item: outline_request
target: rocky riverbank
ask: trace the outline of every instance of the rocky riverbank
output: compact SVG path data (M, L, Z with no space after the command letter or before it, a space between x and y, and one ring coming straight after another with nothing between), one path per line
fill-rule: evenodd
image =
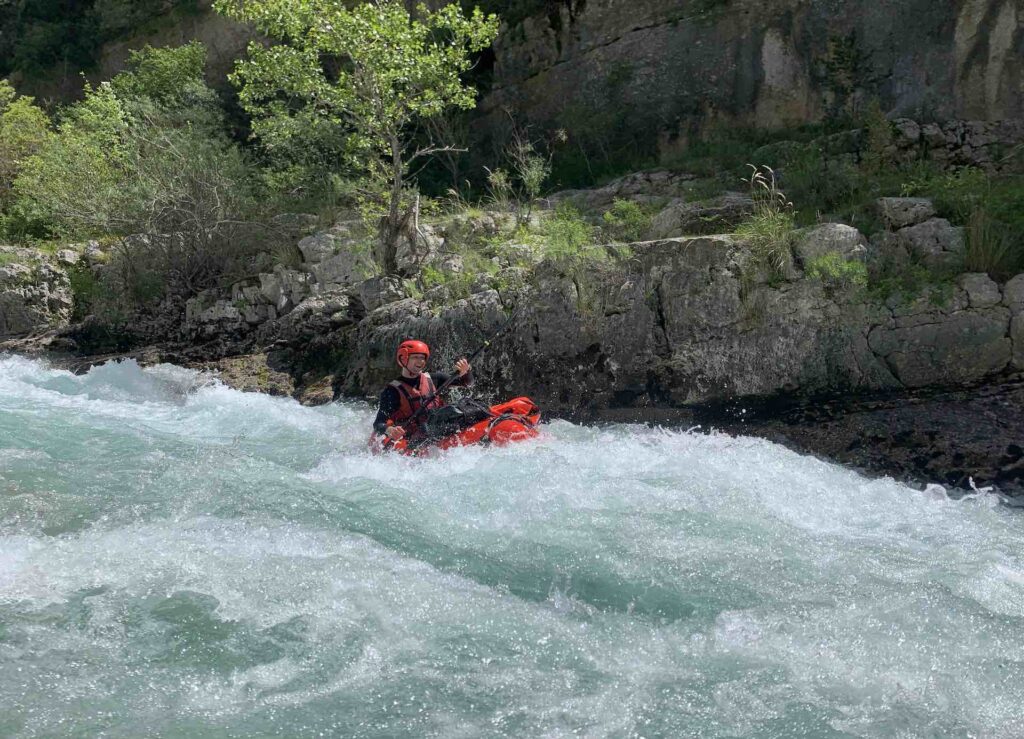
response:
M1024 274L999 284L984 273L965 273L912 294L873 295L858 278L869 264L910 262L942 269L958 262L965 248L963 230L936 216L930 201L891 197L876 204L883 230L868 237L844 224L826 223L797 232L781 269L769 269L734 235L681 235L701 223L730 224L749 212L750 200L735 193L700 202L686 196L687 178L655 173L611 183L606 195L661 198L646 241L597 247L599 254L577 259L554 259L532 251L529 244L508 244L472 273L456 245L501 233L513 216L500 213L463 214L424 225L400 251L401 276L374 276L355 223L342 223L299 241L302 262L237 283L222 293L209 291L165 312L121 327L113 347L109 327L100 332L94 320L68 325L74 295L69 274L104 270L103 250L96 244L35 257L30 268L11 255L0 272L0 306L21 306L4 312L7 351L47 351L76 369L127 353L146 363L169 362L215 371L237 388L291 395L311 404L343 397L372 398L393 374L393 348L406 335L429 341L441 366L476 346L514 317L509 329L476 361L480 392L496 397L528 393L551 415L601 422L610 420L708 426L763 436L858 467L917 480L964 486L970 477L1013 493L1024 492L1020 418L1024 418ZM411 277L430 269L442 277L424 292ZM600 190L557 199L601 200Z

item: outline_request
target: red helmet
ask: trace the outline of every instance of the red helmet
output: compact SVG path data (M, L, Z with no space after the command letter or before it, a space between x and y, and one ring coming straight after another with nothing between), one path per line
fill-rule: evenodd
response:
M405 368L410 354L424 354L429 360L430 352L429 346L424 342L417 340L406 340L401 343L397 349L396 358L399 365Z

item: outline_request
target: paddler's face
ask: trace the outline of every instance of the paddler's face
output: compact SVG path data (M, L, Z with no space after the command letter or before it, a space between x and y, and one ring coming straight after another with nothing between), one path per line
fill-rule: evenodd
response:
M427 363L427 358L425 354L415 353L417 354L410 354L406 364L406 368L412 375L420 374L424 369Z

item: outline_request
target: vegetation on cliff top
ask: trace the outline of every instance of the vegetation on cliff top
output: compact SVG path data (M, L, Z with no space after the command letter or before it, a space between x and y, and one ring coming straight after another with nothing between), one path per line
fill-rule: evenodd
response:
M484 207L512 215L484 240L449 227L446 248L461 261L460 271L431 265L409 280L408 290L462 298L481 283L496 285L545 258L570 268L629 253L605 243L643 240L663 200L615 198L590 211L566 204L539 208L544 192L568 181L588 186L653 163L649 141L608 148L620 129L628 134L627 106L612 106L602 115L580 115L568 130L541 131L509 116L508 141L489 154L476 151L477 170L467 171L463 111L475 105L472 61L497 33L497 18L452 6L410 14L398 0L342 8L325 0L218 1L219 10L252 23L282 44L252 47L234 75L253 141L236 141L222 102L203 80L205 50L198 44L133 53L127 71L86 91L83 99L50 115L0 81L0 238L17 240L104 238L113 244L114 260L103 285L88 284L89 299L119 315L234 281L294 260L295 233L281 227L277 213L320 212L328 225L341 214L365 218L381 272L394 274L400 240L416 238L415 221L446 221ZM985 271L1001 279L1024 269L1024 185L1019 175L966 168L950 169L892 154L892 125L875 106L854 122L787 131L724 130L699 139L659 166L699 176L688 191L693 199L736 189L749 162L774 168L750 179L757 208L739 230L760 262L782 272L794 228L823 221L842 220L869 235L879 227L873 203L881 196L917 195L934 199L940 215L966 227L967 251L961 269ZM872 287L912 291L925 282L949 277L916 265L872 269ZM862 270L823 257L806 271L823 282L864 286ZM451 185L420 166L434 154L445 158ZM629 76L612 70L605 81L612 93ZM97 0L93 9L117 6Z

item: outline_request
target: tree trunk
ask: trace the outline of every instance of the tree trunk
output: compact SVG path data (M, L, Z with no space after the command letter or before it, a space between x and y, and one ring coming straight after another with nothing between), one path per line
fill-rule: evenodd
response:
M403 218L401 212L401 199L403 184L404 167L400 142L396 136L392 136L390 142L392 158L392 181L389 195L388 212L384 219L381 230L382 252L382 262L381 266L385 274L392 275L398 273L397 258L397 248L400 237Z

